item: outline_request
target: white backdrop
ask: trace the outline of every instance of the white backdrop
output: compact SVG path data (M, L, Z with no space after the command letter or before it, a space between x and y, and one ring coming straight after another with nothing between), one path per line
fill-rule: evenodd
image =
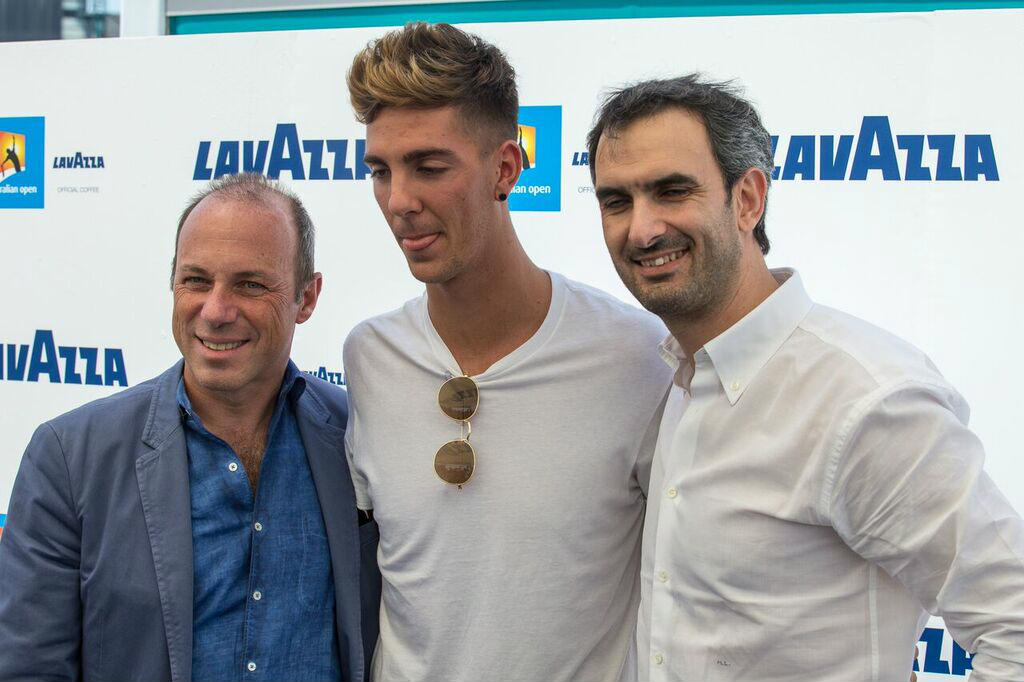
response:
M813 298L881 325L924 349L973 406L972 424L987 446L987 468L1018 510L1024 510L1024 481L1016 428L1021 411L1014 389L1024 382L1024 364L1015 348L1024 331L1017 305L1024 278L1019 262L1024 240L1018 218L1024 148L1024 11L1005 10L927 13L749 17L486 24L466 26L502 47L518 71L523 106L561 106L561 211L515 213L520 238L537 263L629 299L605 253L587 167L575 164L602 88L638 79L701 70L716 78L737 78L759 106L770 132L779 136L776 164L785 167L789 146L808 142L820 153L823 136L853 136L852 148L864 143L859 159L887 157L888 139L860 134L866 117L888 117L899 180L886 180L876 168L863 180L806 178L778 179L771 190L767 226L773 244L769 263L798 267ZM356 140L364 136L348 105L343 75L353 54L382 28L0 45L5 97L0 103L0 132L13 130L7 117L45 117L44 209L4 209L0 193L0 284L4 293L0 393L0 511L4 511L21 453L38 422L120 388L69 383L63 358L59 363L62 382L13 380L21 344L31 349L37 330L52 330L56 346L76 347L80 374L90 347L97 347L101 376L105 349L120 350L129 385L161 372L179 356L169 332L171 305L168 280L176 217L186 201L203 183L192 179L201 142L208 140L211 169L222 141L273 140L277 124L294 123L300 140L347 139L347 166L353 169ZM326 282L316 315L297 332L294 357L302 369L341 373L341 342L354 324L420 293L376 206L367 180L296 180L286 171L280 177L303 197L318 227L317 260ZM921 659L930 680L961 678L951 637L936 629ZM74 154L103 158L103 168L54 168ZM932 180L903 180L920 166L928 169ZM956 170L977 180L936 180Z

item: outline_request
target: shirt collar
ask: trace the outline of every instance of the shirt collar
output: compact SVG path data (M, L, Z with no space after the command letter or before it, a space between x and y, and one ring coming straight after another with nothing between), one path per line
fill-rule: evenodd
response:
M285 370L281 386L275 403L274 414L272 418L272 424L277 421L277 417L286 398L293 407L305 390L306 381L301 372L290 359ZM183 372L178 384L176 395L182 419L193 418L199 423L199 418L194 411L184 386Z
M813 305L802 284L801 278L795 270L784 268L770 271L781 285L769 297L728 329L707 343L697 354L706 353L731 404L735 404L760 370L791 335ZM675 384L688 389L694 367L676 340L670 335L658 349L666 363L676 371Z
M780 283L779 288L753 310L724 332L703 346L710 357L730 403L735 404L757 374L790 336L810 310L813 305L802 284L799 274L789 268L770 271Z

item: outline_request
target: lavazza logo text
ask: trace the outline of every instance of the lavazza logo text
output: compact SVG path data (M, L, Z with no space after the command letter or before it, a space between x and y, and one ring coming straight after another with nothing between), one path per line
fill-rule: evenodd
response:
M51 384L73 384L103 386L128 386L128 381L123 350L119 348L82 347L69 345L57 345L53 331L48 329L38 329L35 333L31 344L14 342L0 343L0 380L37 382L44 378Z
M779 180L861 181L874 178L893 181L1000 181L1000 176L992 136L988 134L894 134L888 116L864 116L858 134L790 135L787 139L773 134L771 141L776 165L771 178ZM590 165L586 151L573 154L572 166Z
M922 632L919 642L924 645L918 659L914 664L913 668L914 672L922 672L937 675L966 676L972 669L972 655L968 653L957 643L951 639L946 639L944 629L928 627ZM951 642L950 654L948 660L944 655L943 650L945 640Z
M273 136L268 139L202 140L198 142L192 176L193 181L206 181L241 172L255 172L277 180L283 174L292 181L340 181L363 180L370 176L371 170L363 161L366 149L366 139L336 138L332 139L303 137L296 122L276 123ZM509 200L511 210L559 211L561 201L561 106L525 106L520 108L518 140L524 160L524 171Z
M346 385L344 373L343 371L331 371L326 368L327 367L322 365L316 370L304 370L305 373L333 384L342 386Z

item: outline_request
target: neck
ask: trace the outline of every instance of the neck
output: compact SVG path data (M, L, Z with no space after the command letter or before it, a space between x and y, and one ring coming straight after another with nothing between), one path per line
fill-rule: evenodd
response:
M770 296L780 286L760 256L752 267L741 268L740 275L733 290L716 306L695 316L665 319L665 324L690 359L707 343L730 328Z
M498 236L471 271L463 272L451 280L427 285L428 311L433 325L464 373L471 375L482 373L492 364L517 348L536 332L547 314L551 298L551 284L549 276L531 261L519 242L510 220L506 218L496 232Z
M264 441L280 385L257 391L255 395L251 392L241 395L234 393L207 390L189 379L187 368L184 376L186 392L194 410L206 430L220 438L237 450L239 442Z

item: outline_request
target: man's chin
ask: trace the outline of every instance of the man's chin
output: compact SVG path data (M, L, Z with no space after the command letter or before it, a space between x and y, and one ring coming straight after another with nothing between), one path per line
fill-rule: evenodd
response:
M209 367L202 363L193 363L187 367L185 375L187 388L200 390L211 393L228 394L234 393L239 391L244 382L237 371L232 369Z
M425 284L440 284L450 281L455 275L451 270L447 263L442 263L435 260L431 261L419 262L409 259L408 264L410 272L415 279Z
M672 317L678 315L685 305L678 287L666 286L660 286L656 284L639 285L634 282L632 287L627 287L642 306L650 312L661 317Z

